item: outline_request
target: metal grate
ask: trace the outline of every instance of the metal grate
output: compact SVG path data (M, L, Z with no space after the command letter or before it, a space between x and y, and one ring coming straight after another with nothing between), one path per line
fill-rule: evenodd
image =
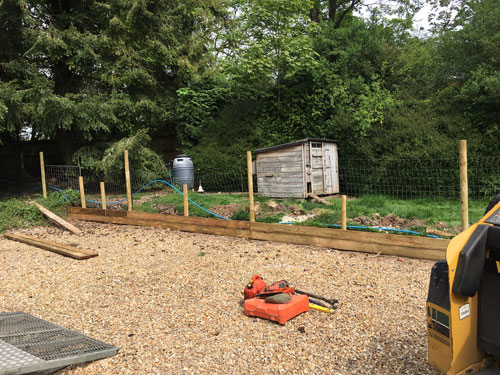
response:
M60 367L104 358L115 355L119 349L116 347L94 339L22 312L0 313L0 375L9 374L24 374L29 372L60 368Z

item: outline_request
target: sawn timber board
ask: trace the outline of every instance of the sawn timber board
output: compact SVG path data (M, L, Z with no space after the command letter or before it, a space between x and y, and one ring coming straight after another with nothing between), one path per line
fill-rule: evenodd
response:
M271 241L331 248L340 250L355 251L433 260L445 259L445 253L449 240L410 236L354 231L345 231L338 229L322 228L263 223L254 223L243 221L169 215L140 212L135 212L93 209L74 207L68 207L68 218L84 220L129 225L136 225L178 230L189 232L202 233Z

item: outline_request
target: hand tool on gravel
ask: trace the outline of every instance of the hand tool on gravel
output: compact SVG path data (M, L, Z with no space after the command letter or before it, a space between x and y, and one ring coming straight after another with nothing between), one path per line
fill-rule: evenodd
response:
M324 301L328 303L333 307L338 303L338 300L333 298L329 299L312 293L306 292L301 290L295 289L295 293L299 294L303 294L308 296L309 297L310 297Z

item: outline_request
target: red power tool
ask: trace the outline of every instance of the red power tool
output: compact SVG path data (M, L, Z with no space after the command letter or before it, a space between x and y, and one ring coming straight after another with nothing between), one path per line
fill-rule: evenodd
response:
M261 279L259 275L254 275L256 276L253 276L250 282L245 286L244 293L244 298L245 300L249 299L254 298L262 292L267 286L267 285L264 280Z
M281 280L277 282L265 287L261 292L257 294L257 297L262 298L264 298L278 294L285 293L291 295L295 293L295 288L290 286L286 280Z

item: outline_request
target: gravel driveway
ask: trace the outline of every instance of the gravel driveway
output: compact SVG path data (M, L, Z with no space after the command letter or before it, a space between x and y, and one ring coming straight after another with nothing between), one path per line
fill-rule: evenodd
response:
M115 357L65 369L58 374L392 374L439 374L427 365L425 303L432 261L339 251L327 249L149 228L71 221L86 233L79 237L53 227L39 227L14 231L99 252L99 257L78 261L0 237L0 311L23 311L122 348ZM246 317L241 306L243 287L257 273L269 282L284 279L300 289L339 299L339 309L333 314L312 311L299 315L282 326L266 320Z

